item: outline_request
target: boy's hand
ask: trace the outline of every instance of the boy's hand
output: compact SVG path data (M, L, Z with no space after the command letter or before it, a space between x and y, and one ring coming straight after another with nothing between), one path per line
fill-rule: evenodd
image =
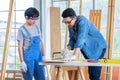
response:
M46 57L44 56L42 56L42 61L45 61L46 59Z
M23 61L20 66L21 68L22 73L23 72L27 72L27 66L25 62Z

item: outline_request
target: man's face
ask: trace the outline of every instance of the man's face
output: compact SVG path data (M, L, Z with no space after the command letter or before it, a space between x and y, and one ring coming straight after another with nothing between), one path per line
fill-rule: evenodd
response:
M65 26L72 27L74 26L76 21L76 17L65 17L67 18L63 18L63 22L67 25Z

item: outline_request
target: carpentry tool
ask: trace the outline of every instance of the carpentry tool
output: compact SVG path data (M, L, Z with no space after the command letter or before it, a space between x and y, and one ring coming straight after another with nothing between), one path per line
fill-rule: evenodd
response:
M103 63L112 64L120 64L120 59L100 59L98 60L99 62L105 64Z

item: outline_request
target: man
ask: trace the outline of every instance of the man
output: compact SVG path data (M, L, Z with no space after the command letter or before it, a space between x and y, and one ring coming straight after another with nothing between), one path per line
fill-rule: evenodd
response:
M24 16L25 14L25 19L26 19L25 23L22 25L18 31L17 39L18 41L18 50L20 58L21 64L21 68L24 80L33 80L33 76L35 80L45 80L45 72L44 67L43 65L39 65L39 61L42 61L45 56L44 49L41 37L40 36L40 30L38 26L37 27L36 23L39 18L37 17L39 17L39 13L37 9L33 7L31 7L26 10Z
M79 15L81 16L76 16L76 15L75 11L71 8L67 8L67 9L63 11L62 15L63 19L63 21L66 25L68 27L69 33L69 41L67 47L67 49L70 50L74 49L74 52L72 57L67 58L68 61L68 59L70 60L75 58L76 55L77 57L78 52L81 51L81 52L86 59L91 59L98 60L98 59L103 57L106 51L107 45L105 40L101 33L99 32L97 28L93 23L83 16ZM101 70L102 67L97 67L89 66L88 69L89 76L90 80L100 80L100 76ZM67 51L67 50L65 51L66 53Z

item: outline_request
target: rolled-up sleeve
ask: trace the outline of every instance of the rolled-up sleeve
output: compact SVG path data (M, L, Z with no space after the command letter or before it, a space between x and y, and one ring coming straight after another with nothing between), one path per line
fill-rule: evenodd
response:
M86 40L87 34L88 36L88 29L89 31L88 27L89 29L88 24L86 20L83 20L79 22L78 25L78 34L76 39L76 43L74 44L74 48L78 48L82 49L83 46Z
M71 39L70 38L67 46L69 46L73 47L74 45L74 41Z

